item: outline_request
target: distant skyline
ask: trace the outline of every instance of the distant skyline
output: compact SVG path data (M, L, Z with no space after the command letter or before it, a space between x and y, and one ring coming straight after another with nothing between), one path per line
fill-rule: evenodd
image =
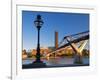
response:
M48 12L42 12L26 11L22 11L22 28L23 32L22 30L23 38L23 49L29 50L32 49L36 49L37 47L37 29L34 24L34 20L35 20L37 15L39 14L41 15L44 22L44 23L41 29L40 30L40 47L47 47L54 46L55 32L56 30L58 33L59 43L63 38L64 36L74 34L85 31L89 30L89 14L77 13L64 13Z

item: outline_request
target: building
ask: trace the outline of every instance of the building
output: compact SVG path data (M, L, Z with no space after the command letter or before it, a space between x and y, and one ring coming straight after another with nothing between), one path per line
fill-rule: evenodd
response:
M28 57L27 54L26 50L24 50L26 49L22 50L22 59L26 59Z
M44 47L40 48L40 53L41 55L46 54L50 51L49 50L48 48L42 48ZM36 55L37 51L38 50L34 49L32 51L32 55Z
M59 48L58 47L58 33L59 32L55 31L55 49Z

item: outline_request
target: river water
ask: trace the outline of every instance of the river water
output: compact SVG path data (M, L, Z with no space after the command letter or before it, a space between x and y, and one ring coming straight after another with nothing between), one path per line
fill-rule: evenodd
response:
M46 63L47 66L53 66L62 65L67 64L65 65L70 64L74 64L74 58L70 57L59 57L55 58L50 58L49 60L45 59L40 59L45 63ZM22 60L22 64L29 64L33 62L34 60L35 62L35 59L31 59L27 58L28 59ZM89 64L89 58L88 57L84 57L83 60L83 64Z

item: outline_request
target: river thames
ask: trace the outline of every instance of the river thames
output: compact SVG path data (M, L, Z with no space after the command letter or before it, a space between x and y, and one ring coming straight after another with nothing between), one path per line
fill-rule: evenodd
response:
M55 66L68 65L74 64L74 58L72 57L57 57L55 58L50 58L49 60L45 59L41 59L42 62L43 60L44 64L45 62L47 66ZM22 60L22 64L24 65L27 64L31 64L34 60L35 62L35 59L31 59L27 58L28 59ZM89 64L89 58L87 57L83 57L83 64Z

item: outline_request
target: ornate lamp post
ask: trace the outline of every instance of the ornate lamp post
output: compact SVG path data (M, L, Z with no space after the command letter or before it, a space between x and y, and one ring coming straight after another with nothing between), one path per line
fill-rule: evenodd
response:
M43 21L41 18L41 15L37 15L37 17L35 21L34 22L35 25L38 31L38 36L37 47L36 60L34 63L43 63L40 59L41 55L40 54L40 29L42 26L44 22Z

